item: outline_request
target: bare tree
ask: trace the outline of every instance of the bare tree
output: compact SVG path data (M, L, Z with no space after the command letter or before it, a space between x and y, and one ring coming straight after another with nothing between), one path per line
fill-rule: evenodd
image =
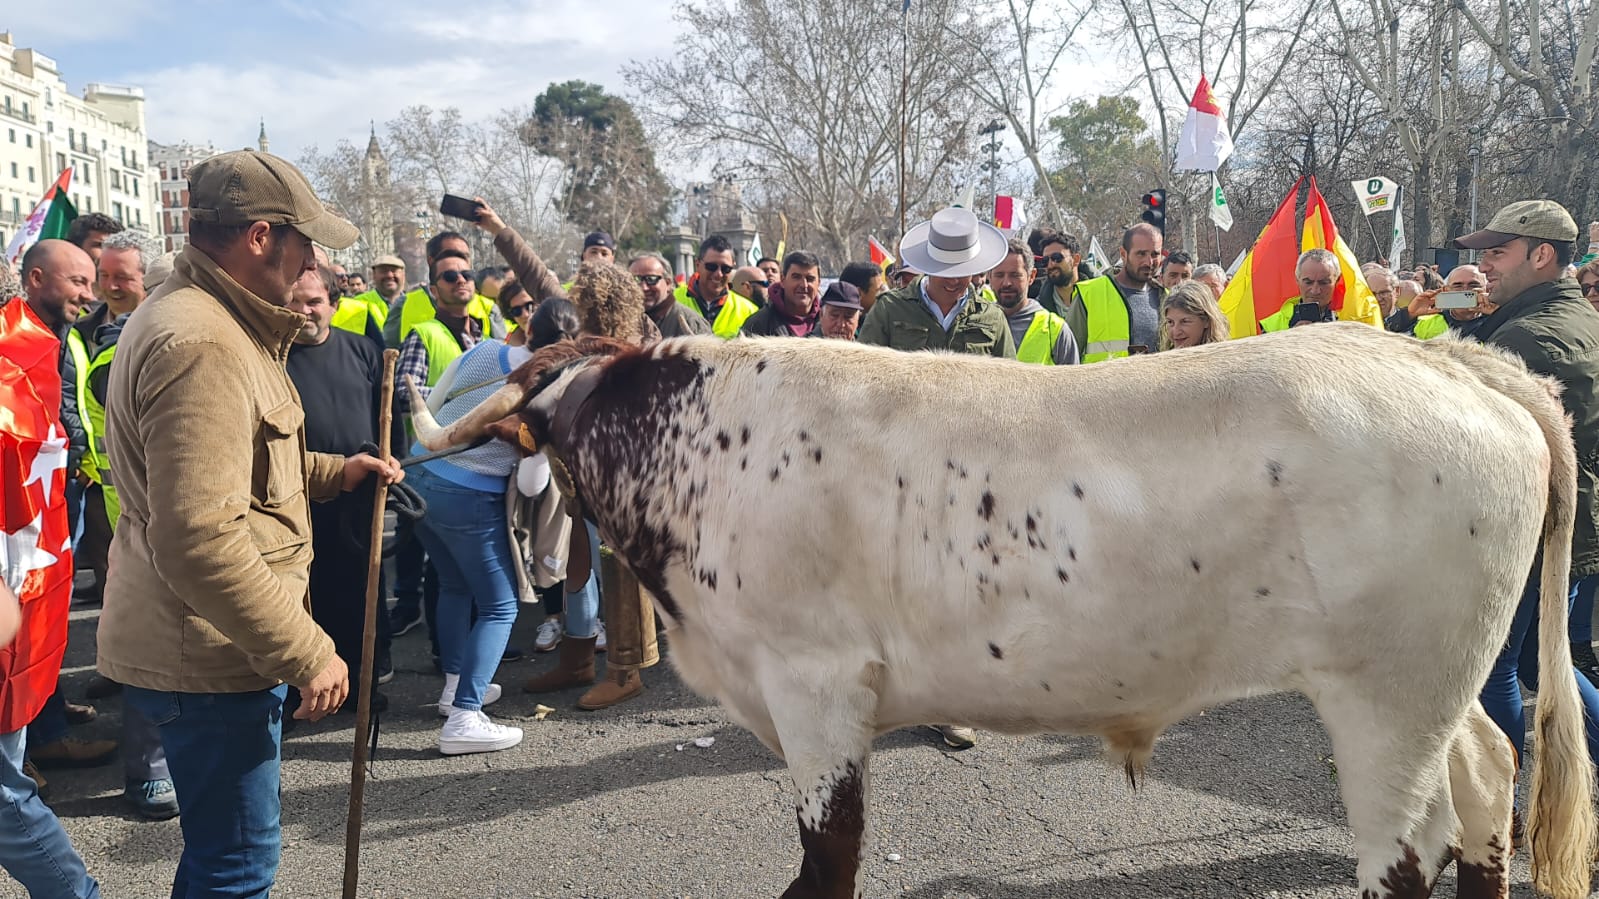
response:
M990 112L1004 118L1033 172L1037 197L1043 204L1051 222L1059 224L1066 220L1051 180L1044 152L1050 141L1048 122L1066 107L1061 98L1057 69L1067 51L1076 47L1076 34L1090 12L1090 2L1080 6L1068 0L982 0L961 11L958 19L945 28L952 45L975 70L969 88Z
M895 233L896 159L900 134L901 37L906 68L906 187L912 211L946 200L972 159L981 107L970 89L970 70L949 61L968 57L958 52L944 25L955 17L960 0L918 1L903 18L898 7L855 0L682 0L675 8L683 26L673 55L632 65L623 72L639 98L640 114L658 137L657 145L684 160L735 174L752 200L763 194L785 209L794 229L788 244L818 251L830 265L862 255L867 233Z

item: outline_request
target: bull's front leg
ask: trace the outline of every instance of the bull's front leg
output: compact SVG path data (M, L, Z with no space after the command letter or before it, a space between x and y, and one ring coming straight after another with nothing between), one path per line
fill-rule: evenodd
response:
M767 666L760 683L795 787L797 814L804 855L798 876L782 895L784 899L855 899L861 895L862 860L865 848L869 756L876 712L875 664L841 667L837 664L794 665L792 659Z

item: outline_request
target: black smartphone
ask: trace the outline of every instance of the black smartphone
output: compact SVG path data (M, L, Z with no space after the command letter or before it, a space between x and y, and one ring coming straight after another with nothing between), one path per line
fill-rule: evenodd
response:
M441 214L455 218L475 222L479 220L481 212L481 206L474 200L453 195L445 194L442 198L439 209Z
M1296 305L1289 326L1293 326L1302 323L1317 323L1330 320L1321 305L1314 303L1300 302Z

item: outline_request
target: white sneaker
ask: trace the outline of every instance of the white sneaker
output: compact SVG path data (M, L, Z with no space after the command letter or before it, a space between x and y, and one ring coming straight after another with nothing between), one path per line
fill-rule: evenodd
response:
M445 755L454 755L498 751L517 746L523 739L523 729L495 724L484 712L457 709L450 714L440 733L438 750Z
M445 685L438 701L438 712L441 717L449 717L455 709L453 705L460 676L445 674ZM502 692L501 685L489 683L480 701L484 707L492 704L501 698Z
M562 637L562 624L558 617L548 617L538 626L534 647L537 652L549 652L557 649Z
M607 643L606 632L604 622L600 621L598 625L595 648L595 652L606 652Z

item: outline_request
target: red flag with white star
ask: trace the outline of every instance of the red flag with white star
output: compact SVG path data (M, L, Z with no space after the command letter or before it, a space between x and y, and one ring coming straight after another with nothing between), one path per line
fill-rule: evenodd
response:
M17 595L22 607L22 625L12 644L0 648L0 733L10 733L30 723L54 689L64 652L73 573L65 494L67 438L59 420L61 389L58 365L60 343L19 298L0 305L0 575Z

